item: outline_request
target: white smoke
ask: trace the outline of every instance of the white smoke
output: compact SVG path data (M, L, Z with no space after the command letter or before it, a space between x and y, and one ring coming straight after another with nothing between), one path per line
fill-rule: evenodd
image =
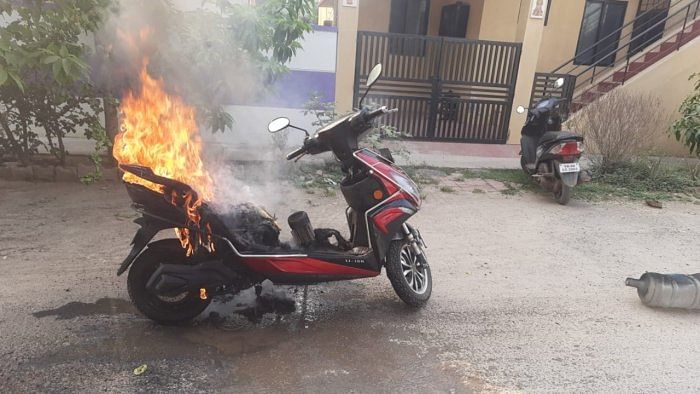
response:
M260 93L264 77L246 56L233 56L227 52L236 51L217 39L219 27L208 22L202 7L209 7L199 0L180 0L173 3L174 9L164 1L121 0L119 9L109 21L103 32L96 37L96 42L117 42L107 50L109 59L101 64L99 72L110 81L110 85L125 89L137 86L139 69L144 58L150 58L149 73L163 80L168 93L180 95L186 103L195 106L204 104L227 105L231 103L244 101ZM237 145L253 150L246 158L231 156L219 141L220 137L212 136L204 121L200 118L199 130L206 142L202 158L214 182L214 197L210 204L218 211L224 213L231 212L239 203L252 202L275 212L284 198L280 185L285 177L281 166L289 165L283 159L284 153L275 148L272 139L261 144L260 134L235 129L242 119L234 119L234 130L225 133L235 133ZM241 165L240 160L255 160L254 164ZM108 36L116 31L119 39ZM270 120L278 115L270 112Z

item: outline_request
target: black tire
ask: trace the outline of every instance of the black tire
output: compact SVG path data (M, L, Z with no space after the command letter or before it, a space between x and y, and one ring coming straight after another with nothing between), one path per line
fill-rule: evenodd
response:
M524 171L526 175L531 175L531 172L527 167L526 161L523 155L521 155L520 158L520 162L522 170Z
M158 247L150 247L145 250L136 258L129 271L127 283L129 296L138 310L150 319L164 325L181 325L189 322L203 312L210 303L211 299L202 300L199 296L198 292L192 291L173 297L165 297L159 296L147 290L146 286L151 276L161 263L174 264L187 264L189 260L186 256L185 250L180 246L179 240L173 239L158 241Z
M555 199L558 203L562 205L566 205L569 203L571 196L571 187L565 184L561 181L558 181L554 189L553 194Z
M423 263L423 258L414 255L413 246L406 240L397 240L391 242L387 255L386 262L386 267L387 275L396 293L400 299L410 306L415 307L423 306L427 302L431 295L432 289L432 280L431 271L429 265ZM424 282L419 286L417 282L421 280L421 276ZM411 271L404 275L406 268ZM404 261L402 264L402 251Z

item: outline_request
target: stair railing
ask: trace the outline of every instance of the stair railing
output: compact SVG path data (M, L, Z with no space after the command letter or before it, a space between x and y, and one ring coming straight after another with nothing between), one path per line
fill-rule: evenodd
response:
M670 6L668 15L649 26L654 20L645 21L635 29L614 40L601 49L599 45L606 40L614 37L646 15L648 11L641 14L615 31L607 35L588 48L578 52L575 56L549 73L537 73L533 86L531 101L531 105L541 98L550 97L552 93L543 92L540 85L545 81L565 77L567 88L555 93L566 94L561 97L569 101L569 108L573 102L575 93L579 93L579 97L587 92L582 88L587 84L594 85L613 77L616 72L621 71L616 69L619 64L617 55L625 50L625 65L621 84L626 83L630 64L650 52L661 46L667 33L680 29L677 33L677 51L683 44L683 37L689 23L693 23L697 19L700 7L700 0L679 0ZM602 53L597 61L589 65L575 65L576 59L594 49L596 49ZM613 72L608 75L604 75L603 79L596 81L597 69L601 67L601 63L607 62L610 57L614 57L613 64L605 67ZM653 35L640 44L638 38L654 30L660 26L665 26L661 36ZM630 55L630 49L633 44L642 49L637 53ZM647 47L655 41L659 41L659 45L649 48ZM566 71L562 70L569 65L574 66ZM678 17L673 23L667 24L667 22ZM590 72L590 76L581 77ZM625 44L619 45L626 38ZM678 8L671 12L676 6ZM644 31L639 32L643 27Z

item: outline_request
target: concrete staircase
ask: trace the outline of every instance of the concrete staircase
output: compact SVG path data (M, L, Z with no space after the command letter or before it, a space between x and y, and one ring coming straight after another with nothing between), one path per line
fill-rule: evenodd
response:
M681 30L674 34L662 40L657 45L652 45L642 51L642 54L634 54L635 60L626 65L608 73L583 89L577 90L574 95L570 109L572 113L579 111L587 105L592 102L638 75L640 73L667 56L671 56L682 46L692 41L700 36L700 17Z

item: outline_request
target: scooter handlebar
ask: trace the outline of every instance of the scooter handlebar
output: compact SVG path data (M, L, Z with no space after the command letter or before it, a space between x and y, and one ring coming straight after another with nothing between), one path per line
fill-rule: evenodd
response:
M365 108L360 111L356 116L351 119L351 126L356 127L369 122L380 116L387 114L392 113L398 112L398 108L389 109L385 106L383 106L371 111Z
M291 152L286 156L287 160L293 160L305 154L305 146L302 146L296 150L292 152Z

